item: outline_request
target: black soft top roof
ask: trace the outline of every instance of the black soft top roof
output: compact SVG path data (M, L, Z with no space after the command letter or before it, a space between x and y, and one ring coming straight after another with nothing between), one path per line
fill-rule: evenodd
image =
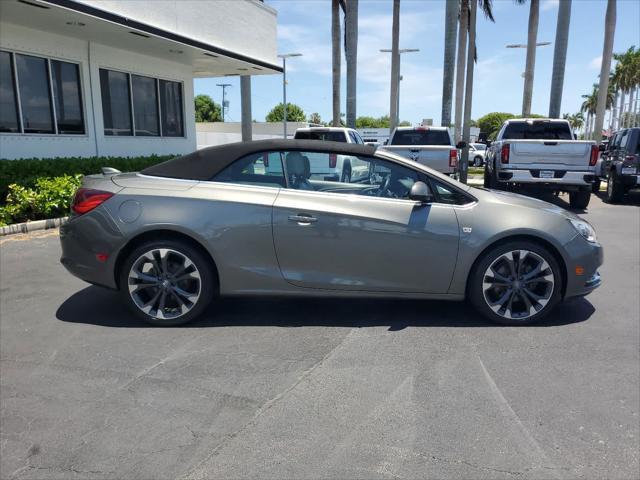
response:
M205 148L167 161L147 168L141 171L142 174L162 177L208 181L218 173L236 160L250 154L275 151L290 151L323 152L359 156L370 156L375 153L376 147L365 145L313 140L297 140L272 139L256 141L233 143Z

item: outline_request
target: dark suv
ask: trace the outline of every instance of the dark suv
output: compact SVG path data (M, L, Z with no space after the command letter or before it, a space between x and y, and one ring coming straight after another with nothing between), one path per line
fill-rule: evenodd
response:
M602 162L600 172L600 176L608 182L605 198L607 202L613 203L621 201L624 195L631 189L636 188L640 188L640 127L628 128L617 131L610 139L609 144L602 155Z

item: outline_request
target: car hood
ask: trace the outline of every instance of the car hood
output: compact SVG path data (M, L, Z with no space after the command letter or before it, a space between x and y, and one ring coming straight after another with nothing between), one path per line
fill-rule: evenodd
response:
M473 188L473 193L487 201L505 205L521 207L544 211L571 219L580 219L577 215L561 207L539 199L519 194L497 190Z

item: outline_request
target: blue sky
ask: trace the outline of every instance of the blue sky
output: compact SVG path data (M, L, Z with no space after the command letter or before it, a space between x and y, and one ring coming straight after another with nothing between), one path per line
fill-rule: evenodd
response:
M301 106L306 113L319 112L323 120L331 119L331 67L330 0L266 0L278 13L278 52L303 52L303 57L290 59L287 64L288 86L288 100ZM519 113L521 109L525 49L505 49L507 43L526 43L529 6L517 6L512 0L494 0L495 25L480 15L478 19L478 61L475 71L472 118L477 118L491 111ZM400 118L417 124L424 118L440 119L444 33L444 0L401 0L400 48L419 48L421 52L402 55L402 72ZM392 0L359 0L359 21L357 115L380 116L389 112L390 54L379 53L379 49L391 47ZM582 102L581 95L590 91L599 74L606 4L605 0L573 0L567 63L562 108L562 112L577 112ZM636 0L618 0L614 53L625 50L632 45L640 45L640 2ZM262 122L267 112L282 99L281 75L252 77L253 118ZM536 63L532 112L547 115L553 56L552 45L538 48ZM538 40L554 42L558 5L558 0L541 0ZM230 104L227 120L240 121L240 91L238 78L224 77L225 82L234 85L227 90ZM215 85L220 79L199 79L195 81L195 93L210 94L216 102L221 103L221 89ZM343 57L342 106L345 111L345 69Z

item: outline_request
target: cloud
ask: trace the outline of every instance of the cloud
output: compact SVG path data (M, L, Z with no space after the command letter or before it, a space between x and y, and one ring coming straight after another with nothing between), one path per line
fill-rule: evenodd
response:
M600 56L593 58L589 63L589 69L596 70L600 70L602 62L602 56Z
M542 3L541 8L542 11L547 11L555 9L557 9L559 5L559 0L546 0Z

